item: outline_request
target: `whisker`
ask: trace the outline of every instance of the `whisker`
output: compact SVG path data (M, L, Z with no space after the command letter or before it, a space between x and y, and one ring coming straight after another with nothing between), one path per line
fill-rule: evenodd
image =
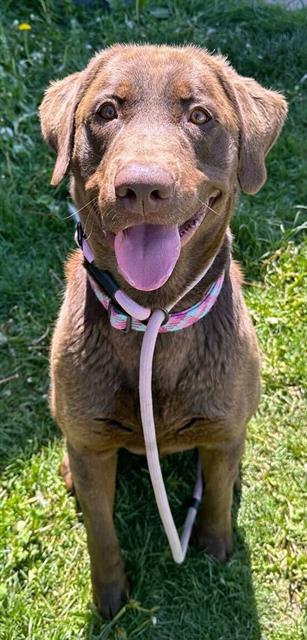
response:
M87 215L84 226L84 234L86 237L86 229L88 222L89 219L91 214L92 214L92 210L90 209Z
M64 217L64 220L66 220L73 217L78 215L80 211L81 211L96 200L97 199L96 195L94 198L84 205L79 209L75 211L68 216Z
M217 216L220 216L220 213L215 210L207 204L207 208Z
M92 220L92 225L91 230L89 234L88 236L87 234L87 240L89 240L92 234L94 226L94 220Z
M220 213L216 211L216 210L209 206L209 205L206 201L202 201L200 198L197 198L198 202L202 205L205 206L217 216L221 215L220 214Z

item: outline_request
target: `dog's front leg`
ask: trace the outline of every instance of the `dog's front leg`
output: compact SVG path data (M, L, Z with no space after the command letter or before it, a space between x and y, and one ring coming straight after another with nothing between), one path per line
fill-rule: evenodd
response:
M198 522L197 531L198 546L221 562L225 562L232 549L232 536L231 511L234 485L238 477L239 465L243 450L244 441L234 446L230 445L223 447L211 448L200 447L199 451L205 482L205 489Z
M67 443L71 472L76 493L83 513L87 534L88 545L90 557L94 601L104 617L112 617L118 610L127 598L128 583L125 576L123 563L113 522L113 510L115 490L117 459L117 452L99 453L84 449L79 450Z

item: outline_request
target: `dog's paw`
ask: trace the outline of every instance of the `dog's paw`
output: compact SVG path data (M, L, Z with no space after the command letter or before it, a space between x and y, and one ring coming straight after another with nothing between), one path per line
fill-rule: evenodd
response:
M221 563L225 563L232 551L233 547L232 537L231 533L217 536L198 530L196 540L197 538L197 546L199 550L204 551L208 555L214 558Z
M127 601L129 597L129 587L127 579L125 577L122 582L112 582L103 586L98 589L94 589L94 602L102 616L107 619L113 618L115 615Z

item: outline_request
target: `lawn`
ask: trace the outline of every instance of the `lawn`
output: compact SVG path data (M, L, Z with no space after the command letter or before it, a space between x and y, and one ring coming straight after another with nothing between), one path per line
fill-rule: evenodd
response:
M155 640L300 640L305 639L303 615L304 585L307 569L304 553L304 444L306 452L306 407L303 396L306 373L304 350L306 343L306 281L304 290L307 250L304 222L306 218L306 120L307 20L304 11L289 11L255 1L247 3L222 0L166 0L126 4L109 0L110 9L84 9L67 1L1 1L0 48L0 142L2 154L0 209L1 213L0 412L1 489L0 556L0 640L144 639ZM192 42L226 54L239 72L256 77L262 84L284 92L289 102L289 118L279 141L268 159L268 182L256 197L242 196L232 226L235 236L235 253L245 271L245 294L263 351L263 392L260 410L250 424L242 470L243 488L234 505L235 552L223 568L191 547L183 566L173 564L158 517L145 460L122 452L116 508L117 527L132 586L132 599L111 623L102 622L92 606L84 527L73 497L68 497L57 471L64 446L48 412L48 350L52 329L63 292L63 260L73 245L73 226L69 217L67 183L53 190L49 185L54 157L41 140L36 108L49 81L82 68L95 50L118 41L182 43ZM183 523L185 499L190 495L194 477L194 459L191 453L165 458L162 465L176 523ZM32 28L20 29L22 22Z

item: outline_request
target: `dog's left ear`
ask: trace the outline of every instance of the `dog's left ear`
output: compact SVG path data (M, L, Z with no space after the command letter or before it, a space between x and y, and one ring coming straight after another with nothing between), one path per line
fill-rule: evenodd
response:
M267 175L265 164L265 157L275 142L280 132L287 114L287 104L283 96L277 92L265 89L254 80L240 76L234 72L232 79L232 87L234 91L240 129L240 142L239 157L238 180L243 191L251 195L258 192L266 180Z
M72 154L74 141L75 113L83 92L83 84L84 72L78 72L68 76L62 80L51 83L45 94L39 110L43 137L47 142L57 153L57 158L52 177L51 183L54 187L63 179L68 170Z

